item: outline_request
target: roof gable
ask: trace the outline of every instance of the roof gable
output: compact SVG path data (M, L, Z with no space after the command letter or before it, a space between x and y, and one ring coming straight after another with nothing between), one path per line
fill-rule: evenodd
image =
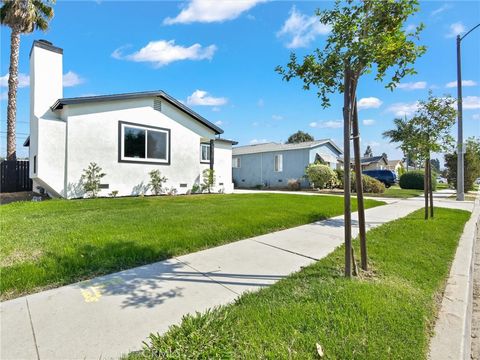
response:
M58 99L51 107L52 111L61 109L65 106L79 104L84 104L98 102L115 101L135 99L150 97L159 97L165 100L178 109L190 116L195 120L201 123L211 129L217 134L222 134L224 131L220 128L174 98L162 90L157 91L153 91L129 93L106 95L82 97Z
M273 142L251 145L242 146L233 148L233 155L240 155L260 153L269 152L274 152L307 149L311 149L322 145L329 144L334 148L340 153L342 153L341 149L330 139L323 139L319 140L307 142L289 144L277 143Z

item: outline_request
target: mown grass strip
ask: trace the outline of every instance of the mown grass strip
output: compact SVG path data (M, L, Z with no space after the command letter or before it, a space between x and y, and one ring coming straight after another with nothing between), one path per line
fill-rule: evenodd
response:
M435 218L427 221L423 220L423 210L417 211L406 217L379 227L368 233L371 273L347 281L343 276L343 248L339 249L327 257L266 289L240 297L236 303L193 316L186 316L180 326L174 326L163 336L151 334L143 352L129 354L125 359L268 359L317 359L316 343L321 344L327 359L426 359L428 343L438 304L461 233L470 213L466 211L436 208Z
M0 289L2 299L11 298L47 287L53 287L169 258L175 256L226 243L339 215L343 212L343 199L338 197L277 194L247 194L243 195L213 195L75 200L53 200L42 202L25 202L0 206L0 270L1 274ZM377 206L384 203L376 201L367 201L367 207Z

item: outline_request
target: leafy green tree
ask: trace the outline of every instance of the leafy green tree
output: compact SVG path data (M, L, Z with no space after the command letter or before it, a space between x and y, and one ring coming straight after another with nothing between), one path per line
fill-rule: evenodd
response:
M54 2L53 0L44 1L42 0L2 0L2 6L0 9L0 24L10 27L11 31L10 36L10 60L8 84L7 126L7 160L16 160L16 118L18 78L18 64L20 45L20 34L30 33L37 29L44 31L48 29L48 22L53 17L54 12L51 6Z
M210 194L214 186L216 181L215 172L213 169L205 169L203 172L202 177L203 175L202 191L206 190Z
M466 140L466 151L464 157L464 180L465 190L469 191L474 189L474 183L477 178L480 177L480 138L471 137ZM448 183L453 185L456 190L457 183L457 152L455 151L449 154L445 154L445 164L447 171L447 177Z
M373 157L373 152L370 145L368 145L365 151L364 156L365 157Z
M343 2L337 0L332 9L317 10L317 16L320 23L332 27L323 49L318 48L311 54L306 55L300 63L294 51L290 56L290 61L285 68L279 66L276 70L287 81L297 77L303 80L303 89L308 90L312 87L318 87L317 93L324 107L330 106L330 94L340 92L344 94L343 116L344 120L344 164L350 164L350 138L353 134L356 172L358 186L357 191L362 262L362 268L367 270L367 259L363 196L361 176L358 116L356 104L357 87L362 76L375 71L375 80L383 81L388 72L389 80L386 87L393 90L403 77L415 73L412 63L427 50L422 46L418 46L415 42L424 25L419 25L412 31L405 30L405 21L419 9L417 0L402 0L394 1L372 0L357 1L349 0ZM352 272L350 181L348 171L344 177L345 197L345 274L348 278Z
M384 132L382 137L390 139L390 143L398 143L399 147L402 151L406 158L405 162L408 170L408 166L416 166L415 163L418 159L418 155L416 150L408 140L414 133L413 124L406 119L396 118L394 121L395 128Z
M166 176L161 176L160 170L156 169L149 172L150 179L149 186L152 191L155 195L159 195L161 194L163 189L163 185L167 180Z
M81 177L81 181L83 185L84 191L88 194L93 198L96 198L99 191L101 180L106 174L102 172L102 168L99 167L95 162L91 162L88 167L88 168L83 170L83 173Z
M396 129L385 132L384 136L390 138L391 142L399 142L402 149L407 149L412 153L414 152L417 159L423 161L425 168L424 176L425 218L428 219L430 205L430 216L434 217L433 202L433 195L431 164L430 157L432 152L442 152L447 150L453 141L450 131L456 120L456 111L453 107L455 100L451 96L439 97L434 97L430 90L428 99L419 101L418 107L413 117L408 120L395 120Z
M435 173L440 174L441 170L440 169L440 163L439 159L434 158L436 159L431 159L430 162L432 168Z
M295 133L289 136L289 137L286 143L288 144L299 143L305 142L314 141L314 137L311 135L305 132L299 130Z

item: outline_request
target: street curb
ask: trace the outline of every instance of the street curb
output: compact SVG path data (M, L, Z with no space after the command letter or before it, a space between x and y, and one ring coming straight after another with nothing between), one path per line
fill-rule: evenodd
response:
M430 343L429 356L429 360L444 360L448 359L461 360L471 360L471 320L473 301L473 271L474 267L476 234L480 225L480 198L478 194L477 196L472 214L465 226L461 237L459 243L447 282L433 336Z

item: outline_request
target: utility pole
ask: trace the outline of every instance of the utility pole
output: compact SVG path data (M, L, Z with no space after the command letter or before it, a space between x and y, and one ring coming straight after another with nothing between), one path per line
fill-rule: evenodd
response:
M458 122L457 127L458 131L457 144L457 194L456 201L464 201L464 156L463 133L463 124L462 91L461 61L461 41L474 30L480 26L480 24L478 24L470 30L463 36L457 35L456 41L457 61L457 110Z

